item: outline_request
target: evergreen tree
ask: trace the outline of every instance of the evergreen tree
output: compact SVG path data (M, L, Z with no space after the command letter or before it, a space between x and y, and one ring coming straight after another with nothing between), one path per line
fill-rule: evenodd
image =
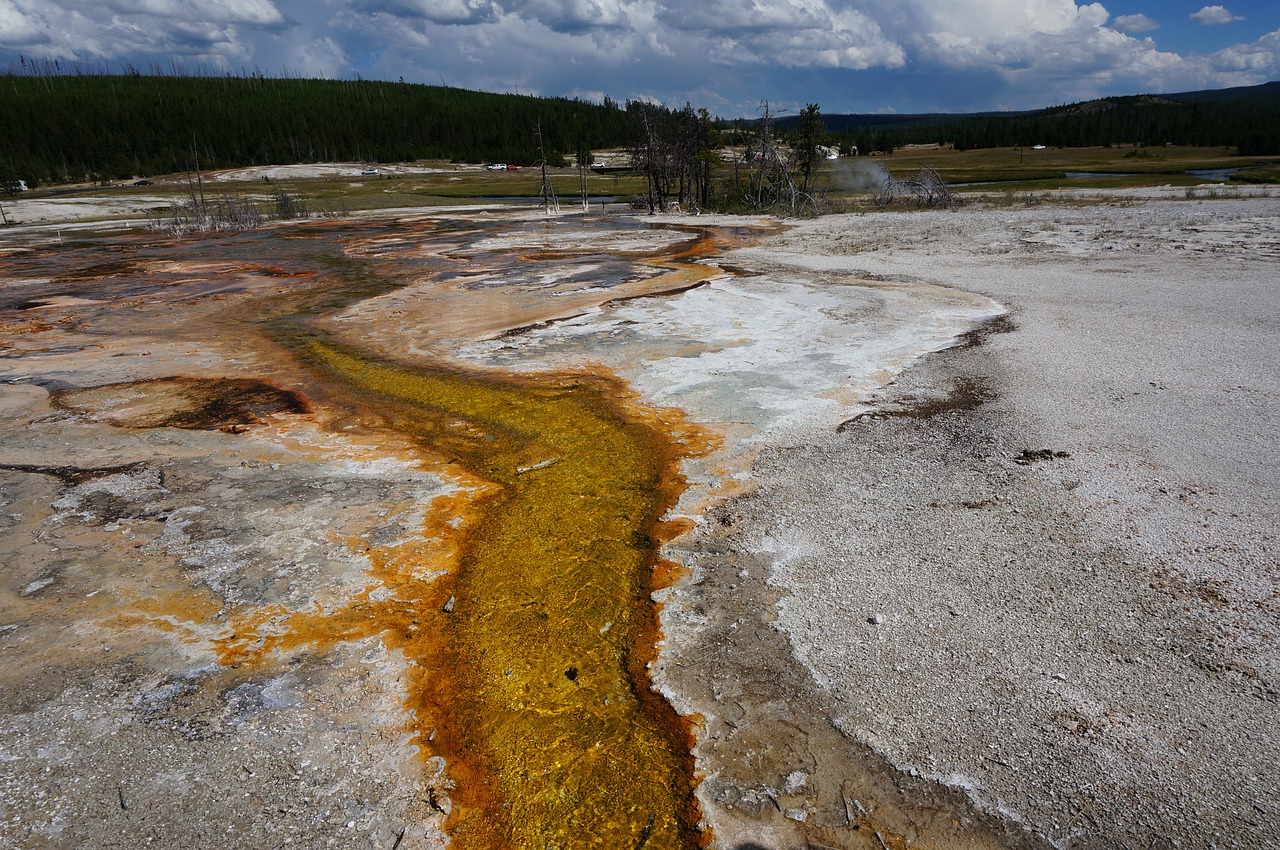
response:
M826 131L817 103L810 103L801 111L799 127L793 145L793 155L801 180L801 192L808 192L813 172L822 157L817 147L825 141Z

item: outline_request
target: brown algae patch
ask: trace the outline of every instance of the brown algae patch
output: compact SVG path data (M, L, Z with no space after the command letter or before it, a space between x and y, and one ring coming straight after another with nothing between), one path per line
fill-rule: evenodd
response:
M587 375L502 379L435 367L413 369L376 362L318 342L303 343L311 360L386 414L392 426L493 485L463 541L457 574L438 582L429 575L431 553L373 557L373 578L382 583L337 610L301 614L261 610L219 644L226 663L249 663L276 648L317 647L376 635L414 661L407 703L415 713L419 743L445 756L458 783L449 828L457 848L694 847L699 845L689 729L650 687L646 669L658 634L651 600L662 517L682 489L677 460L706 450L707 443L679 421L640 412L619 380Z

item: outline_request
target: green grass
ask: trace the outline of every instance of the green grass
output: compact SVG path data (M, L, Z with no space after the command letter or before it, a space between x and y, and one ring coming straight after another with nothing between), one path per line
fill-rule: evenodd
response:
M1259 168L1234 174L1231 178L1233 182L1252 184L1273 184L1280 183L1280 162Z
M524 169L518 172L499 173L473 170L442 173L361 178L330 178L282 181L282 185L308 199L345 199L349 210L375 209L483 201L488 198L525 197L535 199L541 196L541 179L537 169ZM644 190L642 181L636 178L589 174L588 179L588 195L594 197L625 195ZM556 169L552 175L552 184L557 197L567 203L579 198L581 190L577 171L570 169ZM250 191L260 191L258 184L240 184Z
M836 170L879 164L900 180L914 175L921 166L932 167L962 194L1005 193L1018 200L1031 193L1068 187L1078 189L1121 189L1162 185L1197 187L1206 181L1185 174L1187 170L1250 166L1269 160L1235 156L1230 148L1163 147L1142 149L1130 147L1050 149L1042 151L1012 148L960 151L932 148L906 148L888 157L866 157L824 163L819 176L828 183L830 199L836 207L861 207L869 197L869 191L841 191ZM440 162L417 163L441 171L423 174L302 178L281 180L205 181L205 196L246 193L261 198L264 211L272 209L269 196L281 187L306 201L313 212L337 212L468 204L509 197L538 198L542 187L537 168L498 172ZM155 185L104 187L84 194L160 197L180 202L188 195L184 174L160 178ZM644 194L644 180L636 175L589 173L588 194L594 198ZM554 190L564 206L573 205L580 196L579 175L574 168L552 170ZM1280 164L1271 159L1268 165L1232 177L1242 183L1280 183ZM1106 176L1067 180L1066 172L1095 172ZM25 197L38 197L50 193L38 190Z
M205 180L204 193L209 198L225 194L267 198L280 188L308 202L313 211L341 206L352 211L483 202L487 198L525 197L536 200L541 195L541 178L537 169L523 169L517 172L492 172L467 169L424 174L359 177L352 176L262 180L224 181ZM83 193L89 195L162 197L167 202L185 200L189 194L184 175L170 175L149 186L117 185ZM588 174L588 195L594 198L644 193L643 179L626 175L604 175ZM562 204L572 204L580 198L581 189L576 169L554 169L551 176L554 190ZM35 197L51 194L37 190L25 196ZM423 163L431 167L449 167L442 164Z
M1045 179L993 181L986 183L970 184L956 187L956 191L967 194L988 192L993 190L1023 192L1032 191L1043 191L1064 188L1087 189L1121 189L1147 187L1159 185L1192 186L1205 184L1205 180L1183 174L1139 174L1069 179L1061 177Z
M876 157L873 161L886 166L895 177L907 178L922 166L933 167L949 184L987 183L1006 184L1008 189L1026 191L1059 188L1066 186L1081 188L1125 188L1156 185L1194 185L1202 181L1184 174L1189 170L1250 166L1271 161L1266 158L1238 157L1231 148L1164 147L1141 148L1126 147L1055 148L1038 151L1027 148L1000 148L966 151L932 148L905 148L888 157ZM1130 176L1078 179L1065 178L1067 172L1096 172Z

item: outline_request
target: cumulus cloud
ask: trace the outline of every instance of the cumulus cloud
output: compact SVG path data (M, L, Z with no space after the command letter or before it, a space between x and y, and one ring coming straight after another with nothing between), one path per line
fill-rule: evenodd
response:
M155 17L188 21L196 21L271 25L283 23L283 16L270 0L202 0L198 3L189 0L115 0L99 4L111 10L117 15L132 18Z
M916 7L916 39L922 56L953 67L1019 68L1045 58L1046 53L1078 52L1107 31L1102 29L1109 16L1105 9L1098 3L1079 6L1069 0L990 0L956 0L950 4L916 0L908 5Z
M918 0L914 4L924 13L923 18L937 30L967 39L993 42L1006 41L1021 35L1063 34L1082 27L1099 27L1110 17L1099 3L1080 6L1070 0L958 0L946 3Z
M284 25L285 18L271 0L152 0L92 2L81 0L0 0L0 49L41 57L74 60L118 60L134 62L159 57L196 61L203 66L226 68L233 61L245 61L253 54L242 34L247 30L271 31Z
M290 42L285 45L281 57L291 72L307 77L322 78L331 78L337 76L349 66L349 60L343 48L328 36L304 42Z
M1022 108L1128 90L1160 91L1262 82L1279 74L1275 34L1205 56L1163 52L1145 34L1159 25L1143 13L1111 17L1101 3L1067 0L253 0L0 0L0 58L36 57L167 64L168 60L227 70L260 66L317 76L380 77L496 90L554 94L590 90L620 98L656 97L749 111L760 98L801 103L836 98L843 108L909 66L912 82L897 85L907 95L932 85L938 90L915 95L931 108ZM1194 16L1201 24L1240 20L1222 6L1207 6ZM874 99L858 105L866 112L887 105Z
M461 25L483 23L495 20L502 10L498 4L489 0L356 0L349 4L352 8L372 16L383 16L411 20L415 19L436 24Z
M1114 21L1115 28L1124 32L1149 32L1159 28L1159 23L1145 14L1134 14L1117 16Z
M926 64L965 73L994 75L1009 88L1027 90L1053 90L1057 99L1078 99L1095 95L1119 76L1152 75L1155 69L1177 61L1176 55L1161 53L1149 39L1139 40L1106 25L1111 15L1098 3L1079 5L1068 0L958 0L946 4L923 0L904 0L912 15L907 24L915 35L903 34L916 65ZM1001 107L1012 108L1019 103L1003 102Z
M672 2L659 3L657 18L676 29L732 33L811 29L830 19L830 13L823 3L796 3L789 0L708 0L698 3Z
M823 0L711 0L700 4L660 3L655 19L673 30L695 34L708 40L714 59L724 64L745 63L774 63L793 68L808 67L858 69L873 67L900 67L907 61L904 46L887 37L876 22L860 10L834 8Z
M51 35L47 20L17 7L12 0L0 0L0 45L29 46L50 40Z
M1263 36L1252 44L1228 47L1211 55L1209 59L1215 69L1226 72L1244 72L1273 78L1280 73L1280 29Z
M353 48L369 49L376 43L382 51L400 49L418 51L430 47L432 43L425 31L426 27L386 12L357 13L349 10L342 10L326 23L326 28L342 42L351 44Z
M602 28L607 29L621 29L630 26L628 7L635 5L621 0L525 0L517 3L508 2L507 9L510 13L542 24L552 31L563 33L580 33Z
M1205 6L1190 16L1191 20L1202 25L1212 25L1225 24L1245 20L1245 18L1234 14L1221 5Z

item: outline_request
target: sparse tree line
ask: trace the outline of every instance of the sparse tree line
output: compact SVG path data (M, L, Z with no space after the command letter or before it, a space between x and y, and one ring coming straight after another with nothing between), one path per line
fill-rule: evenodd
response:
M709 208L711 201L711 170L719 162L720 134L707 109L696 110L689 104L678 110L648 103L628 102L626 110L632 121L630 152L632 168L645 178L646 190L643 202L651 212L667 210L673 200L681 207L695 210Z
M760 120L754 122L749 133L740 133L742 154L730 154L731 162L723 162L724 134L706 109L695 110L689 103L677 111L653 104L630 102L627 108L632 118L631 160L634 170L645 178L646 193L632 204L652 212L666 211L674 204L683 210L748 211L798 215L820 212L821 196L814 180L817 165L824 156L819 150L827 135L817 104L810 104L801 112L799 128L783 137L778 134L769 104L762 104Z
M1262 97L1252 101L1215 103L1186 103L1136 96L1122 97L1025 113L946 117L937 115L885 118L878 116L840 116L831 136L843 153L889 153L905 144L952 144L959 150L1043 144L1054 147L1081 147L1127 145L1233 146L1241 156L1280 155L1280 102Z

